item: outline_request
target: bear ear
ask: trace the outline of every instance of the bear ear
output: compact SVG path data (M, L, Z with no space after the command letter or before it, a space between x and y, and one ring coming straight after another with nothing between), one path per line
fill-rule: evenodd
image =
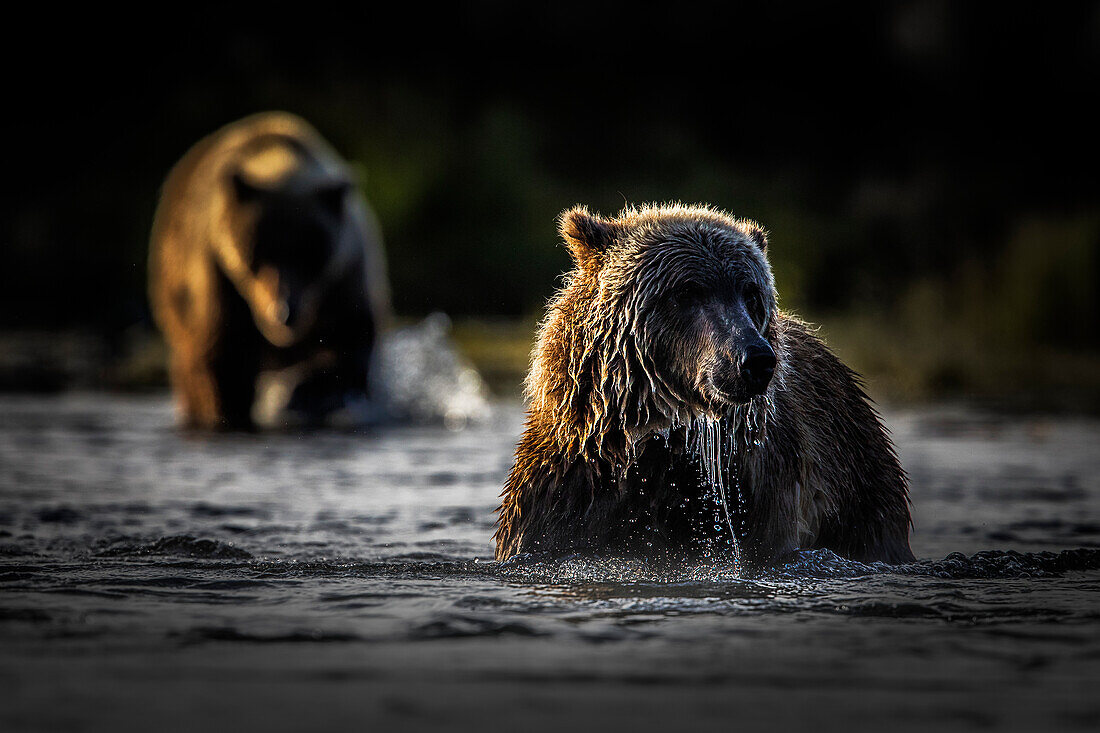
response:
M621 227L615 222L590 213L586 207L578 206L561 213L559 230L577 266L598 265L602 260L603 256L621 232Z
M748 237L761 251L766 253L768 244L767 233L762 227L753 223L749 223L747 233Z

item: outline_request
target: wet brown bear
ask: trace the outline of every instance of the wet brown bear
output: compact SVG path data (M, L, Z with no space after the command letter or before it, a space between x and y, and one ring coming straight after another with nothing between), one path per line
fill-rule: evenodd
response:
M347 166L310 125L286 113L264 113L230 124L196 144L171 171L164 185L152 232L150 258L150 293L155 315L171 350L170 373L184 423L197 427L251 428L259 373L294 373L296 387L290 407L313 420L367 395L370 358L377 333L388 312L388 295L380 239L374 219L353 187Z
M611 220L575 208L561 215L561 233L576 263L542 322L526 387L530 410L499 512L496 556L502 560L520 553L598 552L652 557L709 554L733 545L753 565L769 564L800 548L826 548L856 561L910 561L908 483L885 429L853 373L836 358L806 324L778 310L764 231L757 224L705 207L668 205L626 210Z

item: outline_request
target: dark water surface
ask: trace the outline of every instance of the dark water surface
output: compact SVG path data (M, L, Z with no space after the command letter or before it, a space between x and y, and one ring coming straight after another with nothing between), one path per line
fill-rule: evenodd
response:
M499 566L490 561L493 511L522 421L518 405L497 405L489 423L454 433L443 428L401 428L367 434L188 437L175 431L166 397L0 397L0 730L356 730L781 729L1099 729L1100 720L1100 422L1077 418L1001 417L950 407L887 414L905 465L912 477L917 564L893 568L863 566L817 552L762 578L743 580L708 567L661 577L633 563L572 560Z

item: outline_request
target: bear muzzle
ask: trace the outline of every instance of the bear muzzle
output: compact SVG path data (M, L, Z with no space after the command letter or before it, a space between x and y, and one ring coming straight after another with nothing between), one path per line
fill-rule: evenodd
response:
M704 371L703 382L713 401L731 404L743 404L766 391L774 374L777 364L776 356L772 348L761 339L743 348L720 356Z

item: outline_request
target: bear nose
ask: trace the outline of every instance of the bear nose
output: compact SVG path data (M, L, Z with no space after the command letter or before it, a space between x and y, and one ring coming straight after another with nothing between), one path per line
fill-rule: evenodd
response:
M741 367L742 380L750 394L755 395L762 394L766 389L772 377L777 363L774 353L770 347L764 346L754 348L746 353L742 360Z
M283 302L282 308L283 322L286 326L293 328L296 324L299 318L300 313L300 309L295 299L291 298L287 298Z

